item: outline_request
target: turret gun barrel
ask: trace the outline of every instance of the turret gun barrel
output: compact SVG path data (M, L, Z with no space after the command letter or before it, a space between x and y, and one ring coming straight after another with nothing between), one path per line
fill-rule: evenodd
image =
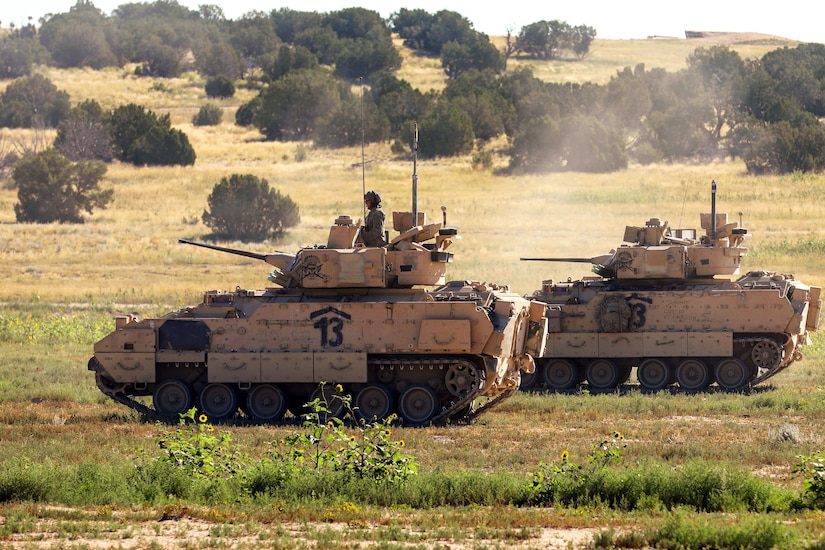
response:
M249 251L235 249L191 241L184 239L178 239L179 243L192 245L205 248L255 259L263 261L280 269L284 269L288 265L295 259L295 255L281 252L270 254L261 254Z
M602 265L612 258L613 254L607 254L589 258L576 258L572 257L552 258L520 258L521 261L538 261L555 262L578 263L590 263L596 265Z
M520 261L536 261L555 262L578 263L592 263L591 258L520 258Z

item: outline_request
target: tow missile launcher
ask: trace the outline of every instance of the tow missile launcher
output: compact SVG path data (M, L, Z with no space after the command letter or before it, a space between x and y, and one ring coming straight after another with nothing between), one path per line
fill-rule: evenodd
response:
M790 275L764 271L751 271L739 277L741 260L747 253L744 241L748 233L740 221L729 222L727 214L716 212L716 181L712 183L711 212L700 214L702 234L693 229L672 229L667 222L654 217L642 226L627 226L624 235L625 243L607 254L591 258L521 258L525 260L593 263L595 277L559 282L548 280L529 298L544 303L547 329L544 345L537 345L536 372L522 378L522 389L541 384L550 389L567 389L585 381L594 389L612 389L628 380L635 366L637 381L647 390L658 390L675 383L685 390L699 391L714 383L725 390L734 391L761 383L802 358L801 349L819 325L821 306L821 288L804 284Z
M459 237L456 229L446 225L446 207L441 223L428 223L415 204L412 212L392 212L394 236L383 248L355 245L359 227L349 216L339 216L330 228L326 244L302 248L294 254L280 252L264 254L180 240L187 244L261 260L274 267L269 279L275 285L264 290L205 291L202 302L151 320L128 315L117 319L115 331L96 343L89 365L102 392L117 401L145 413L173 417L195 406L215 421L240 414L259 422L279 421L287 410L299 415L305 402L321 397L328 400L333 415L345 413L338 393L352 394L355 413L363 419L384 419L396 412L407 426L470 420L518 390L521 372L532 373L535 364L525 348L529 326L539 327L542 305L537 307L504 286L467 281L445 282L446 268L454 256L448 249ZM136 399L141 396L151 396L153 409ZM479 407L476 399L489 398Z

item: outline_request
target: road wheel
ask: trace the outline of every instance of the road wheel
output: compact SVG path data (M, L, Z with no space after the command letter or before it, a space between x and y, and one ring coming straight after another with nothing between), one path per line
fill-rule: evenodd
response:
M613 389L618 385L620 376L619 370L615 362L611 360L601 358L590 361L586 368L586 378L592 389L602 390L607 389Z
M193 407L194 403L193 393L189 385L185 382L180 380L172 379L163 382L156 387L153 396L153 402L155 409L160 415L170 417L175 417L187 411Z
M395 401L392 391L388 387L381 384L374 384L366 386L359 391L355 398L355 412L359 418L368 421L384 421L392 414L395 407Z
M556 359L548 362L542 369L543 379L546 386L550 389L563 390L572 388L578 384L579 380L578 366L573 361L565 359Z
M689 391L699 391L708 387L711 381L710 371L706 363L700 359L694 359L690 358L682 361L676 368L676 378L679 385L682 389Z
M434 390L429 385L412 385L403 391L400 396L398 406L400 415L407 425L414 426L422 426L427 424L435 415L438 411L440 406L439 400Z
M750 371L744 362L736 358L727 358L720 361L717 365L715 371L715 375L717 383L721 388L727 391L737 391L747 386L750 376Z
M278 386L269 384L260 384L252 387L248 393L246 403L249 414L256 420L265 422L281 420L287 408L288 401L284 393Z
M652 391L658 391L669 385L671 380L671 374L669 371L669 367L666 362L660 359L646 359L637 367L637 377L643 388Z
M226 419L233 415L237 411L239 400L238 392L232 387L225 384L221 384L214 383L206 386L201 392L199 398L200 407L203 413L207 415L210 419L217 421Z

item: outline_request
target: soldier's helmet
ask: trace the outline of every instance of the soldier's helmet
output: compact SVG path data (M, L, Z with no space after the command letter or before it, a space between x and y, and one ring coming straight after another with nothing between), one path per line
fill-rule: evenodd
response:
M364 196L365 201L369 200L373 206L378 206L381 202L381 198L379 194L375 191L372 190L367 192Z

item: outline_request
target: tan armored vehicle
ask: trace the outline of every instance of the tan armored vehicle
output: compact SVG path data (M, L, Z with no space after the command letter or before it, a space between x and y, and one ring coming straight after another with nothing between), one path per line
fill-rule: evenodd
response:
M590 262L597 277L565 282L543 281L543 287L530 298L546 304L547 335L536 358L536 373L523 378L522 389L542 384L549 389L568 389L586 380L592 389L611 389L628 380L634 367L641 387L656 391L676 382L683 390L700 391L715 381L722 389L734 391L762 382L801 358L800 347L808 342L808 333L817 330L821 311L820 288L807 286L788 275L754 270L739 278L740 260L748 253L743 244L748 231L722 213L716 214L716 182L712 184L712 213L701 214L702 235L693 230L673 229L660 219L651 219L642 227L626 227L623 240L627 243L605 255L589 259L551 258L540 260Z
M454 257L447 249L458 238L456 230L446 226L446 208L441 223L427 223L423 213L393 212L393 229L399 233L384 247L355 246L359 226L348 216L340 216L331 227L326 244L304 248L295 253L260 254L201 244L197 246L259 259L275 267L269 279L277 285L263 290L206 291L202 303L153 319L139 320L132 316L118 317L115 331L96 343L89 365L103 394L138 410L172 417L195 406L214 420L232 418L240 408L246 416L261 422L278 421L287 410L299 414L304 403L321 396L329 401L334 415L344 412L335 392L351 393L356 413L364 419L383 419L396 412L408 426L470 419L518 390L521 371L533 372L533 361L525 348L531 302L501 287L464 281L445 283L446 266ZM154 410L141 403L136 396L151 396ZM479 397L492 398L474 410L474 401ZM540 317L543 308L532 309Z

